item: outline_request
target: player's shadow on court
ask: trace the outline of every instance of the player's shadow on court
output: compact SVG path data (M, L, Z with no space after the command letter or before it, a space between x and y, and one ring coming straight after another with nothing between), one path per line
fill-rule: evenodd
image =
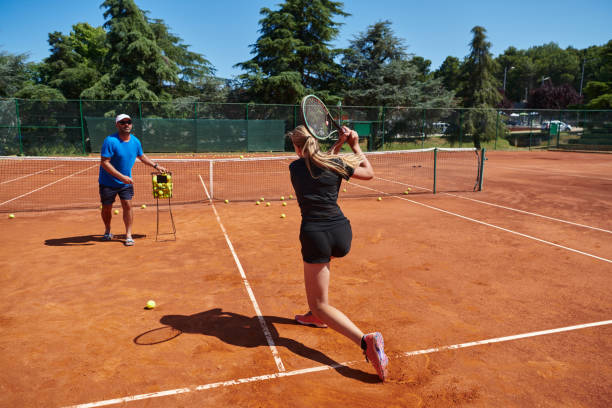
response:
M249 348L269 346L257 316L251 317L224 311L218 307L207 311L191 315L166 315L161 318L160 322L182 333L202 334L215 337L229 344ZM299 325L295 320L274 316L263 316L270 333L272 341L277 347L284 347L298 355L331 367L342 375L368 383L376 383L380 382L377 375L368 373L342 365L332 359L320 351L312 349L299 342L289 338L280 337L274 325L279 324ZM138 340L141 335L134 339L134 343L141 344Z
M77 236L60 238L49 239L45 240L45 245L50 246L76 246L93 245L97 243L102 242L102 235L85 235L81 236ZM118 242L122 243L125 239L125 234L117 234L119 235L114 235L113 240L108 242ZM133 234L132 236L134 240L138 239L145 238L147 235L139 234Z

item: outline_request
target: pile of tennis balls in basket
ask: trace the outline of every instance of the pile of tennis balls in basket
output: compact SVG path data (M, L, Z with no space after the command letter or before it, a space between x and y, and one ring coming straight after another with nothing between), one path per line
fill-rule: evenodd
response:
M157 199L166 198L172 198L172 176L168 173L159 175L153 175L152 179L153 185L153 194L154 198L159 198Z

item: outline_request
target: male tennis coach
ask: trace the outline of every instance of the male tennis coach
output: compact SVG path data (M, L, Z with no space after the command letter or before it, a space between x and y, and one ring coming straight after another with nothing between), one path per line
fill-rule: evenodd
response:
M101 216L105 226L104 241L109 241L114 237L111 233L112 206L118 194L121 202L126 233L124 244L128 246L134 246L134 241L132 237L133 211L131 200L134 194L132 175L132 169L136 158L148 165L163 173L166 169L150 160L143 152L141 142L131 133L132 127L132 119L126 114L119 114L115 121L118 132L106 137L101 148L101 161L99 173L99 190L102 207Z

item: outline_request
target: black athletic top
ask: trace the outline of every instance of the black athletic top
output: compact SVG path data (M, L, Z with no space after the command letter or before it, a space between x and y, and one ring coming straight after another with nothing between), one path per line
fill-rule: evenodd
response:
M293 187L301 210L302 218L301 229L307 231L324 231L348 221L337 204L338 193L343 177L347 180L353 175L354 169L349 166L345 167L348 173L348 178L327 169L322 169L313 165L313 172L316 177L312 177L308 169L304 157L291 163L289 167ZM338 162L343 163L338 159L334 159Z

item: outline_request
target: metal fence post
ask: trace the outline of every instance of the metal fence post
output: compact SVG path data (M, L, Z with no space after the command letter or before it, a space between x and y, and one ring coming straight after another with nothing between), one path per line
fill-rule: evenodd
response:
M384 146L385 140L385 106L383 106L382 109L382 149L384 152L385 148ZM373 141L371 144L371 145L373 149Z
M17 122L17 127L18 135L20 150L20 155L23 155L23 146L21 130L21 123L19 111L18 99L16 97L15 99L15 103Z
M84 155L86 155L86 148L84 130L83 112L82 107L82 99L79 99L80 122L82 142L83 154Z
M500 115L500 111L497 112L496 125L496 136L494 144L494 150L496 150L498 137L499 129L499 123Z

